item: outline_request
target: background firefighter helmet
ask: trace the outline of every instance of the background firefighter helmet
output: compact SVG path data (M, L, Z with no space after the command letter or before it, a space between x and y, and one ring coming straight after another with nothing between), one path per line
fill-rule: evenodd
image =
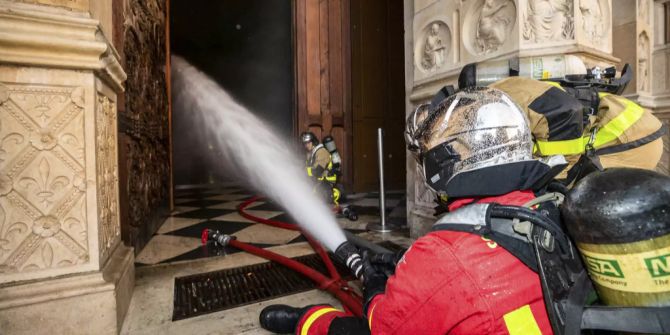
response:
M304 132L300 135L301 141L303 144L310 143L310 142L314 145L318 144L319 142L317 138L314 133L310 132Z
M499 90L482 87L475 87L466 89L448 97L429 111L418 109L410 117L406 130L409 149L415 148L427 185L439 194L445 194L451 197L480 196L500 195L519 189L528 189L544 178L550 168L547 164L533 159L532 154L533 143L525 114L520 109L506 94Z

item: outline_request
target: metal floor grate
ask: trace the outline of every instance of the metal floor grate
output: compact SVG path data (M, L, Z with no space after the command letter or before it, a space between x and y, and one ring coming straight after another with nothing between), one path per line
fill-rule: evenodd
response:
M212 272L176 278L174 288L174 298L173 321L179 320L266 300L313 289L317 286L309 279L277 263L270 262ZM318 255L314 254L295 258L293 259L327 275L327 270ZM338 271L345 278L351 279L349 272L343 265L335 262Z

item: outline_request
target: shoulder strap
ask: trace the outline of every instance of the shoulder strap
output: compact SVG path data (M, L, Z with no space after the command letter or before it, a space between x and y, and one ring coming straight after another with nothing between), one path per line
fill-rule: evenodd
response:
M608 330L622 332L629 332L651 334L670 334L670 306L664 307L620 307L598 306L585 307L581 325L581 329L589 329Z
M531 245L528 239L514 231L514 223L512 219L491 218L489 212L490 204L472 204L453 212L448 213L444 216L432 227L432 231L454 231L470 233L484 237L489 238L516 257L533 271L537 272L538 268L536 259Z

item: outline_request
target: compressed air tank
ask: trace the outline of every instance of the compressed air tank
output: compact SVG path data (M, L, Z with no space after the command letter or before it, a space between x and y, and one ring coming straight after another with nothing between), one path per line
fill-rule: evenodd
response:
M631 306L670 306L670 177L652 171L628 168L613 168L600 173L593 173L581 180L567 196L562 208L564 221L582 256L585 265L601 299L606 305Z
M469 64L464 67L458 79L460 89L472 86L486 86L495 82L511 76L518 76L527 77L538 80L557 78L561 78L571 75L585 75L587 71L586 67L582 60L578 57L573 55L554 55L550 56L515 58L507 60L498 60Z
M323 138L322 142L328 151L331 155L331 157L333 164L337 166L336 167L338 170L341 164L341 158L338 151L333 137L331 136L325 136L327 137Z

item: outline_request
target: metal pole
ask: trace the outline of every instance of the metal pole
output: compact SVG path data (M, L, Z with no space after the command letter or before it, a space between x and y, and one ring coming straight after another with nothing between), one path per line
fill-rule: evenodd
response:
M370 223L367 227L368 230L379 232L390 232L394 228L386 224L385 192L384 186L384 163L383 136L383 132L382 128L378 128L377 133L379 177L379 195L380 217L381 222L379 224L375 223Z

